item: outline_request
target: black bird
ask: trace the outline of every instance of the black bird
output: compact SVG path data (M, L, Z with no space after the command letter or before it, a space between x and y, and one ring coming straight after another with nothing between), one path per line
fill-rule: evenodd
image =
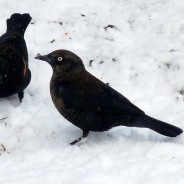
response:
M39 54L34 58L48 62L51 66L53 70L53 73L50 84L50 91L53 102L58 111L69 121L76 126L83 130L83 134L81 137L70 143L72 145L78 142L82 139L88 136L89 131L105 131L114 127L124 125L122 126L135 127L148 128L153 130L165 136L174 137L182 133L182 129L179 128L148 116L140 109L133 104L126 98L118 92L98 79L87 71L86 71L83 63L81 59L75 54L69 51L65 50L57 50L49 54L42 56Z
M28 55L26 43L24 39L24 34L27 27L31 20L31 18L29 14L20 14L16 13L11 15L11 16L7 21L7 28L6 33L1 36L0 39L0 98L7 97L17 93L21 103L24 96L24 90L28 85L30 83L31 77L31 73L28 67Z

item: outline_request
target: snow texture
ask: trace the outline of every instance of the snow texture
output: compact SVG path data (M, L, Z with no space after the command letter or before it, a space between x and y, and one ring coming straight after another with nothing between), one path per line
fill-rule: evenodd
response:
M0 99L0 184L106 184L174 184L182 184L184 179L184 135L174 138L168 138L146 129L118 127L102 133L91 132L87 139L78 145L70 146L69 143L81 135L81 131L62 117L55 108L50 97L49 86L52 70L48 64L34 59L37 53L47 54L56 49L68 49L80 56L84 62L87 70L123 94L149 115L184 129L184 0L95 0L13 0L0 0L0 35L6 31L6 19L15 12L24 13L30 13L33 18L26 32L25 37L28 47L30 68L32 72L32 81L26 90L22 104L20 104L17 95L8 98Z

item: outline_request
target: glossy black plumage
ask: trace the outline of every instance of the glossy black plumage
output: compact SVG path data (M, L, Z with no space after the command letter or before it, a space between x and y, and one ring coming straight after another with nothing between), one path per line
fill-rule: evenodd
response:
M24 94L23 90L27 87L30 82L31 78L31 73L28 67L28 55L26 43L24 39L24 34L27 27L31 20L31 18L29 14L20 14L16 13L11 15L11 16L7 21L7 28L6 33L1 36L0 39L0 98L5 97L11 96L12 95L18 93L18 94L20 101L22 101Z
M39 55L35 58L48 62L53 68L53 73L50 84L50 91L52 99L58 111L69 121L78 127L83 130L83 136L76 140L70 144L75 144L88 135L89 131L105 131L109 129L117 126L121 126L149 128L165 136L174 137L182 133L182 129L158 120L148 116L140 109L133 104L126 98L118 92L98 79L88 72L86 71L82 61L78 56L71 52L66 50L58 50L44 56Z

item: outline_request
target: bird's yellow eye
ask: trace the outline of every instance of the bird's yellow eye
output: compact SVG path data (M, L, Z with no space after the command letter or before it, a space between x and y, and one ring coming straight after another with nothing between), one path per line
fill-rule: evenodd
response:
M62 57L58 57L57 59L58 61L62 61L63 58Z

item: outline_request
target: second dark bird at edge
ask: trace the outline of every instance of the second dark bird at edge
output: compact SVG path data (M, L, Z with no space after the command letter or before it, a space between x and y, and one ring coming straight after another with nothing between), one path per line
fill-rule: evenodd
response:
M7 29L5 33L0 37L0 98L8 97L17 93L20 101L21 102L24 96L24 89L29 85L31 78L31 73L29 69L28 62L28 55L26 43L24 39L24 35L25 31L31 20L31 17L28 13L24 14L14 13L16 14L12 14L10 18L6 21L7 25Z

